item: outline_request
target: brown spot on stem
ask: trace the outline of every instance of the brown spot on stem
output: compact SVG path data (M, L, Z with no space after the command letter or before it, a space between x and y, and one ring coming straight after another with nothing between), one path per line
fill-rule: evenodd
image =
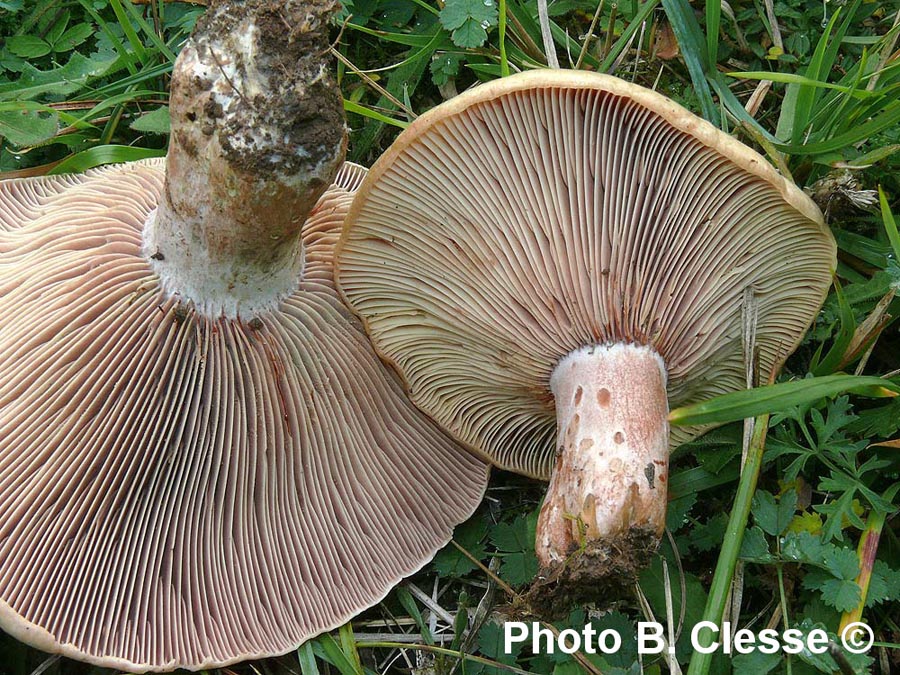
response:
M567 431L567 436L571 438L576 434L580 426L580 414L576 413L571 419L568 426Z
M579 450L584 452L590 449L594 444L594 440L590 438L582 439L579 445Z
M621 431L617 431L614 435L614 439L615 443L620 444L624 443L625 439L624 435Z
M602 407L606 407L610 404L611 395L608 389L602 388L598 391L597 396L598 404Z
M655 487L654 483L655 479L655 466L653 462L651 462L646 465L645 470L645 475L648 481L649 487L654 490Z
M581 401L583 394L583 388L579 386L576 391L574 397L574 403L575 405L579 405Z

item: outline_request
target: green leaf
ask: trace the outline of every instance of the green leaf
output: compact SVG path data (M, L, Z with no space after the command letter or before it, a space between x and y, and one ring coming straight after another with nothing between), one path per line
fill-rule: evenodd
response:
M861 596L861 589L855 582L833 578L821 571L815 570L809 572L803 577L802 587L820 592L823 600L826 604L840 611L849 611L855 608L859 603Z
M147 42L151 43L158 51L170 61L174 63L176 57L154 28L142 15L132 2L121 2L121 0L109 0L119 20L119 24L125 29L127 35L128 28L125 24L130 24L123 14L129 14L131 19L141 30L145 37ZM145 58L141 55L140 62L145 63Z
M649 0L641 5L636 14L610 48L609 52L597 69L600 72L610 72L611 68L623 51L631 42L635 33L646 25L646 21L656 8L661 0ZM588 53L586 54L585 63L589 63Z
M673 533L678 531L687 521L687 516L697 500L697 493L690 493L670 501L666 513L666 527Z
M124 32L124 34L127 39L139 62L144 63L147 57L147 51L144 46L133 25L127 16L121 0L109 0L118 21L118 24Z
M463 54L446 52L439 54L435 54L430 64L430 69L434 84L440 86L447 83L450 78L455 77L458 73L460 64L464 58Z
M900 600L900 571L891 569L884 561L878 560L874 564L867 594L866 606L870 606L889 601L896 601Z
M860 411L856 420L850 423L847 428L849 432L865 437L875 436L890 437L900 429L900 398L896 398L883 405Z
M823 559L825 546L820 536L813 535L806 531L796 533L787 533L784 538L782 544L782 555L786 559L798 562L805 562L815 564L819 564Z
M893 105L872 116L864 122L852 126L849 130L821 141L807 143L775 144L776 148L789 154L798 155L815 155L837 151L867 140L886 129L896 126L900 120L900 105Z
M756 523L765 533L774 536L779 536L785 531L793 518L797 503L797 495L795 491L791 490L783 495L780 500L776 501L775 497L769 492L759 489L754 496L751 509Z
M764 533L760 527L754 526L745 532L740 551L739 557L748 561L765 563L773 561Z
M854 580L859 572L858 559L855 551L849 548L839 547L831 545L827 547L824 562L826 569L835 577L842 580Z
M454 44L460 47L467 48L477 48L482 46L487 40L487 33L485 27L474 20L469 19L461 26L452 32L451 37Z
M716 63L718 59L718 42L720 29L721 7L721 0L706 0L706 26L707 48L707 61L710 63Z
M855 376L839 374L820 377L814 377L729 393L700 403L671 410L668 421L674 425L686 426L732 422L766 413L784 412L793 407L808 405L823 398L849 392L872 397L892 397L900 393L900 388L889 380L870 376Z
M624 614L618 611L611 611L590 620L598 635L604 631L611 629L622 638L622 644L618 651L603 656L610 666L626 669L636 664L638 660L638 647L634 622ZM576 626L584 625L584 620L578 623L569 624ZM602 671L605 675L611 671L603 667ZM644 669L644 673L652 672Z
M828 403L824 417L818 409L812 408L809 413L812 425L816 433L816 438L819 448L833 441L844 440L843 434L838 433L856 418L848 396L841 396Z
M534 510L529 513L519 517L510 523L500 523L493 527L490 534L490 539L502 557L501 577L512 585L520 585L531 581L538 572L539 566L534 550L535 533L538 515L538 510Z
M501 577L509 584L515 586L520 586L529 582L534 579L539 570L539 564L533 549L532 551L511 553L502 556L502 562L500 570ZM532 542L532 549L535 547Z
M16 55L25 58L38 58L49 54L52 50L51 45L46 41L39 37L30 35L10 36L6 41L6 45L11 52Z
M159 134L165 134L169 133L170 127L170 116L168 106L160 106L160 107L148 113L143 114L131 123L131 128L138 131Z
M479 649L483 655L500 663L511 665L515 663L518 655L523 648L524 643L520 642L511 645L512 649L508 654L504 649L504 631L500 624L493 621L483 624L478 634L478 643ZM505 671L491 667L485 667L484 674L503 675Z
M86 23L80 23L68 28L53 44L54 51L61 52L70 51L88 39L94 33L95 28L92 24Z
M425 35L390 32L372 29L364 26L357 25L351 22L347 27L384 41L410 46L421 47L426 47L434 41L436 35L430 34L423 34Z
M837 664L827 650L820 654L816 654L804 648L797 656L803 662L814 668L819 672L832 675L843 671ZM871 672L870 667L874 661L871 657L865 654L855 654L842 650L844 656L849 664L849 672L862 674ZM806 643L806 638L813 629L821 629L826 631L831 641L840 646L840 639L831 631L827 629L825 623L815 620L809 615L802 619L795 627L800 629L804 635L802 640ZM798 667L804 664L795 664L793 671L796 675L800 672L805 673L811 672L807 667L801 671Z
M725 467L741 455L741 440L738 425L732 425L730 432L718 430L721 438L732 437L733 441L726 445L717 444L697 449L694 454L700 466L713 474L717 474Z
M719 547L723 540L728 521L728 515L724 513L719 513L714 515L704 524L698 525L691 530L689 537L692 548L699 552L705 552Z
M900 151L900 144L892 144L876 148L872 150L847 161L846 164L850 167L863 169L868 168Z
M753 673L753 675L765 675L775 669L782 661L783 655L779 652L768 654L762 652L757 649L747 654L738 654L734 656L732 660L733 672L738 673Z
M42 36L52 45L56 42L66 29L71 17L71 12L67 10L55 13L55 20L50 27Z
M446 43L447 34L436 21L429 29L434 32L419 37L426 39L426 44L414 55L406 59L394 69L390 71L385 87L390 94L399 99L405 98L407 92L416 90L429 64L434 51L448 47ZM352 155L357 161L362 160L377 146L384 129L384 120L372 119L358 133L353 144ZM374 105L380 109L391 109L396 105L382 95ZM399 121L398 126L405 124Z
M48 71L42 71L26 63L17 82L7 83L0 83L0 101L15 100L27 100L43 94L65 95L78 91L86 83L92 79L106 74L112 70L118 60L117 56L106 54L95 54L88 58L75 51L65 65Z
M487 39L487 29L497 24L498 12L493 0L448 0L439 14L440 23L445 29L452 31L451 38L458 47L473 48L481 47Z
M38 110L21 110L17 111L0 111L0 137L6 138L13 146L33 146L45 141L55 135L59 128L58 113Z
M842 531L847 525L851 525L861 530L865 528L865 523L856 512L857 500L853 499L855 490L851 488L850 491L845 492L837 498L825 504L815 505L814 510L826 516L826 520L822 535L825 541L830 541L834 539L843 539Z
M484 22L495 26L498 14L496 7L491 0L489 4L479 0L448 0L439 15L441 24L448 30L454 30L462 26L468 21L473 20L479 23Z
M819 514L802 511L793 518L788 528L788 531L798 533L804 531L814 535L821 533L823 525L822 519Z
M454 540L477 559L481 560L487 555L484 542L488 529L483 516L476 516L456 528L454 535ZM439 552L435 557L433 563L435 568L440 576L449 576L460 577L476 569L476 565L464 555L451 543Z
M500 552L520 552L533 549L538 511L534 510L526 515L518 517L510 523L500 523L494 526L490 534L490 540Z
M833 63L833 57L829 59L830 50L827 49L830 36L840 15L840 8L832 16L818 42L810 63L806 69L807 79L813 82L817 82L826 77ZM818 97L819 93L815 87L801 84L798 89L795 117L792 127L792 143L799 144L808 125L813 112L814 102Z
M718 474L713 474L701 467L694 467L677 471L672 474L669 483L669 498L673 500L736 480L739 474L737 462L724 468Z
M352 623L348 622L339 627L338 632L340 641L341 649L344 655L351 664L354 671L362 675L363 669L354 637Z

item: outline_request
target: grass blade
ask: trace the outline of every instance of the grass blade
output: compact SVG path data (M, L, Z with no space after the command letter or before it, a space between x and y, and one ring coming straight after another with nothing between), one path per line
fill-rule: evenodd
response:
M140 63L146 63L147 57L147 52L136 31L129 20L121 3L120 0L111 0L110 2L119 24L123 31L131 47Z
M325 634L316 639L315 644L320 648L322 657L336 668L343 675L362 675L362 670L355 667L353 663L343 650L338 642L329 634Z
M707 59L708 63L713 64L717 62L718 50L718 38L720 29L721 9L721 0L706 0L706 30L707 52Z
M507 11L507 0L499 0L498 35L500 59L501 75L503 77L509 76L510 72L509 64L506 49L506 33Z
M835 279L835 293L838 301L840 326L838 334L831 348L821 362L812 364L811 371L816 376L833 374L839 368L856 331L857 326L852 307L846 298L839 283Z
M350 663L356 672L362 673L363 669L357 648L357 644L353 633L352 622L347 622L339 628L339 635L342 652Z
M600 72L609 73L611 68L618 58L621 52L629 42L634 34L649 17L659 4L660 0L649 0L640 7L633 20L628 24L619 37L613 44L598 69ZM589 54L586 54L584 61L589 64Z
M871 397L892 397L900 394L900 387L889 380L871 376L858 376L838 374L792 381L724 394L700 403L671 410L668 421L674 425L720 424L769 413L783 412L795 406L807 405L825 397L831 397L848 392Z
M673 473L670 478L668 494L668 500L673 500L708 489L734 481L740 475L736 461L728 465L714 474L702 467L694 467Z
M398 600L405 610L415 621L426 644L433 645L434 641L433 637L412 595L406 588L401 586L395 589L395 594Z
M385 124L395 126L401 129L405 129L408 125L408 123L391 117L350 100L344 98L344 107L345 111L358 114Z
M826 141L803 144L791 144L778 143L774 146L782 151L792 155L815 155L839 151L845 148L866 140L877 134L900 123L900 103L897 103L878 115L864 122L851 127L848 131L833 137Z
M833 89L861 99L877 95L872 92L862 89L815 80L806 76L788 73L781 73L761 71L748 71L746 72L733 72L725 73L730 77L759 80L768 80L776 82L802 85L806 87Z
M147 158L164 156L166 151L162 149L152 149L118 145L100 145L75 154L67 158L58 164L49 172L50 174L79 173L101 165L134 161Z
M308 641L299 646L297 654L302 675L320 675L316 661L315 653L314 653L311 642Z
M883 189L879 185L879 198L882 216L885 229L896 260L900 260L900 234Z
M791 140L795 145L800 143L811 118L817 94L816 87L805 84L800 84L797 94ZM816 83L822 82L831 69L831 63L825 64L827 48L830 36L841 13L840 6L835 12L825 28L819 40L809 65L806 70L805 80Z
M749 515L753 496L755 492L762 461L768 427L768 414L756 417L753 435L750 441L746 459L739 483L711 585L703 619L721 627L726 604ZM713 650L695 651L688 668L688 675L706 675L709 671L713 656ZM699 633L698 640L707 647L711 641L709 631Z
M721 116L713 100L706 74L709 68L704 47L705 39L694 14L694 10L686 0L662 0L662 4L669 19L671 27L681 48L682 55L689 72L695 93L699 101L703 117L720 128Z

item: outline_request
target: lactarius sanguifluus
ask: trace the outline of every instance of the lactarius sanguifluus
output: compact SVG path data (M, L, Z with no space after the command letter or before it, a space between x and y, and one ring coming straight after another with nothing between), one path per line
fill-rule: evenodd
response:
M750 289L758 307L756 338L760 373L777 368L796 347L826 295L835 265L835 244L814 204L756 153L659 94L605 75L542 70L502 79L469 91L417 118L370 171L352 205L338 251L338 285L364 322L378 352L402 374L416 404L463 442L503 468L551 481L538 522L536 549L545 574L598 590L595 578L618 571L630 572L655 548L665 524L669 448L701 430L667 428L668 409L746 386L741 332L742 298Z
M342 162L345 132L340 100L326 62L331 2L213 2L178 61L173 77L171 146L167 159L97 169L81 175L0 182L0 628L41 649L128 671L197 669L286 652L379 601L398 580L422 567L480 502L488 465L461 448L410 403L395 375L377 358L358 321L341 303L333 282L333 252L344 214L365 170Z

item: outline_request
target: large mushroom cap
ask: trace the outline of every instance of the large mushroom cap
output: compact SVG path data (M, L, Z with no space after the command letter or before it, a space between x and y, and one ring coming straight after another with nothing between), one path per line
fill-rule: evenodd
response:
M379 362L359 324L340 302L332 280L332 253L344 214L365 169L346 164L304 225L305 267L300 287L275 310L248 322L207 319L161 293L159 282L141 252L141 230L158 201L163 182L162 160L94 170L84 175L0 182L0 626L18 638L45 650L129 671L195 669L289 651L305 639L333 627L381 599L398 580L420 568L479 503L487 478L486 465L454 444L410 404L396 378Z
M758 302L757 343L762 374L778 366L796 347L825 297L835 264L835 244L814 204L756 153L659 94L605 75L542 70L500 79L459 96L417 119L368 173L348 216L338 255L339 287L366 325L378 352L398 368L418 405L454 435L502 467L537 477L548 478L554 461L556 417L549 379L560 360L582 347L620 343L647 345L662 357L668 373L668 399L675 407L745 386L741 336L741 305L745 289L752 289ZM674 431L676 444L701 430Z

